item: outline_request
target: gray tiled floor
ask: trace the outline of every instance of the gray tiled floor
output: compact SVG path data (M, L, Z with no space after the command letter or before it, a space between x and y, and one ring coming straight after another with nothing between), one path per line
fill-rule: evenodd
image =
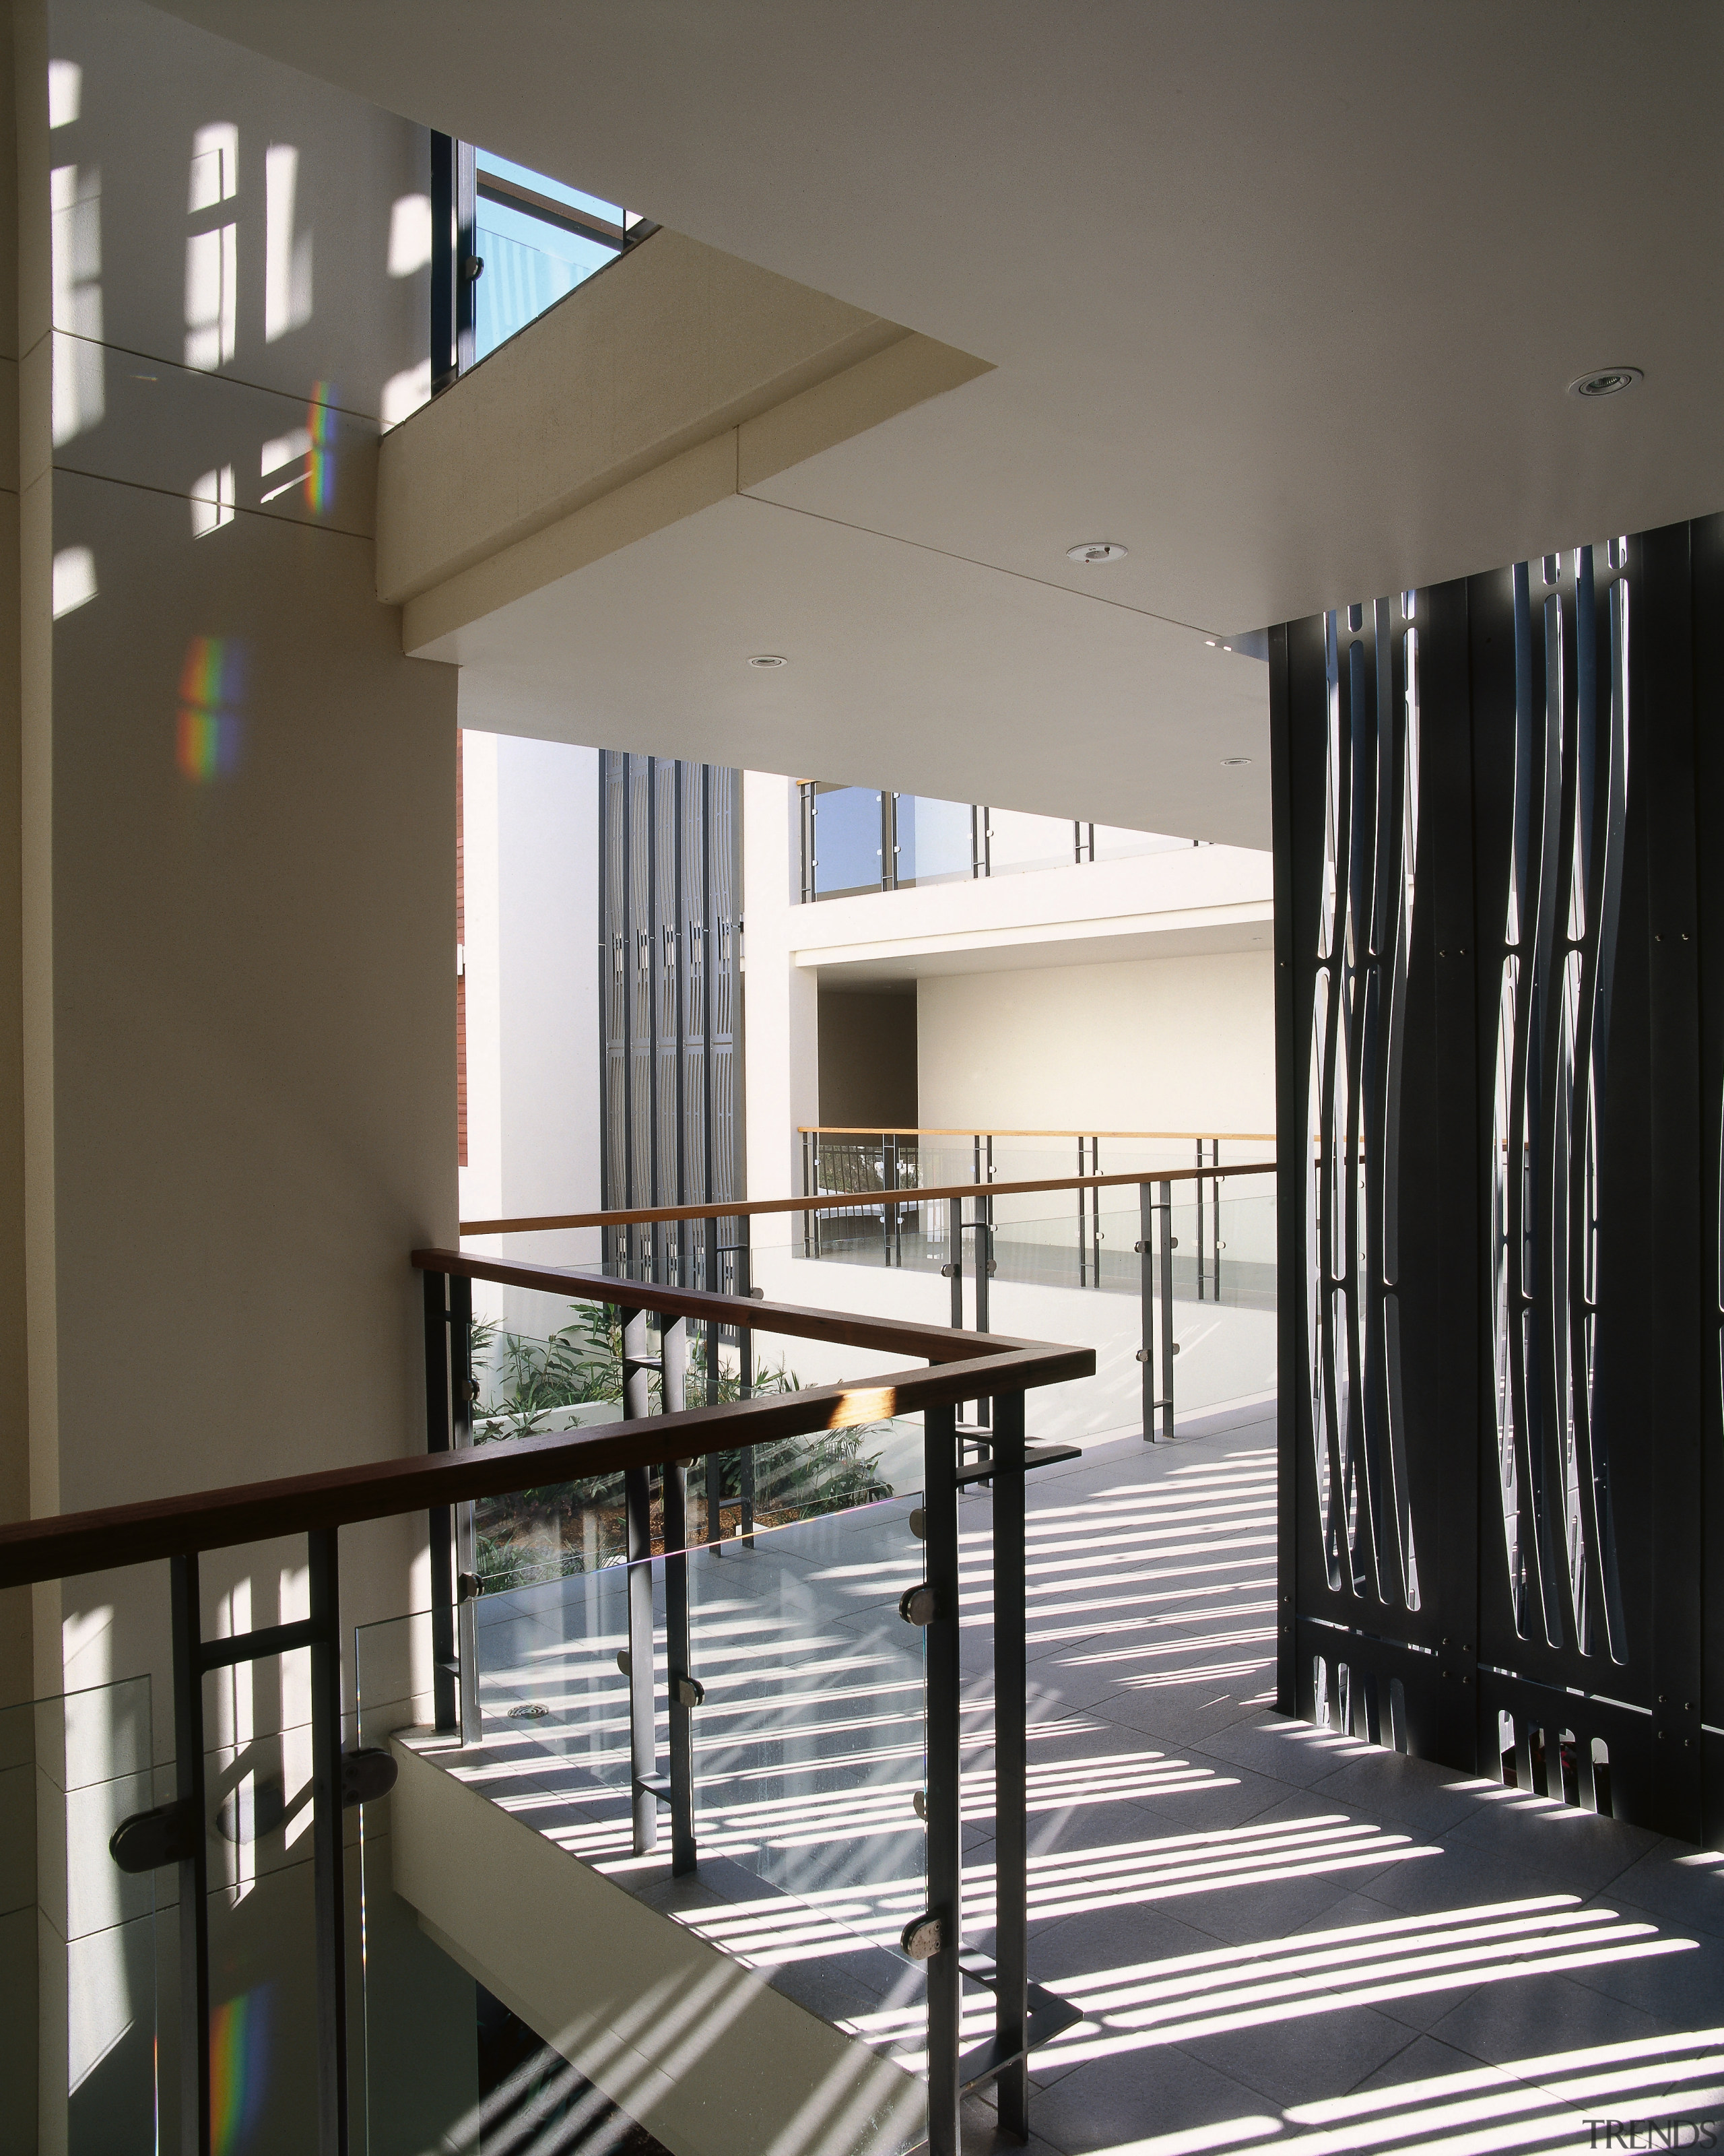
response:
M1317 2151L1562 2149L1591 2145L1587 2118L1724 2118L1724 1859L1279 1718L1270 1712L1275 1534L1272 1429L1260 1421L1158 1447L1116 1443L1035 1479L1029 1536L1033 1972L1083 2009L1085 2019L1035 2057L1033 2147L1063 2155L1193 2156L1300 2140ZM907 1800L921 1779L920 1745L894 1634L878 1623L914 1550L847 1548L836 1531L808 1558L726 1556L733 1596L700 1650L711 1706L701 1719L704 1856L699 1883L671 1886L657 1861L628 1857L618 1764L621 1681L603 1676L602 1625L574 1646L554 1590L492 1627L485 1658L495 1672L482 1774L500 1801L757 1966L817 2011L913 2060L920 2022L917 1977L890 1946L919 1892ZM987 1496L966 1502L967 1934L985 1943L988 1898ZM772 1725L791 1635L812 1613L839 1685L811 1665L788 1752ZM967 2147L1008 2147L980 2101L967 2107ZM506 1719L510 1702L562 1698L555 1727ZM849 1608L834 1614L834 1580L849 1582ZM969 1999L980 2037L988 1999Z

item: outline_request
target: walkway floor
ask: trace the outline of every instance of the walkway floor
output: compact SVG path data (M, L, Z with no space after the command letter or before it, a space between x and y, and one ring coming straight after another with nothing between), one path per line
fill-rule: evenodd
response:
M1085 2020L1036 2056L1031 2148L1065 2156L1188 2156L1297 2142L1301 2156L1393 2149L1470 2152L1724 2144L1724 1857L1285 1720L1273 1714L1274 1432L1259 1421L1156 1447L1118 1441L1034 1479L1029 1537L1033 1974L1085 2009ZM911 1798L921 1780L919 1676L894 1605L916 1563L902 1506L806 1548L726 1552L696 1609L702 1858L699 1881L672 1884L662 1859L629 1857L618 1768L627 1727L604 1587L577 1616L566 1582L489 1611L485 1747L459 1768L564 1845L754 1964L814 2010L911 2062L920 2038L919 1976L890 1945L920 1902ZM967 1943L984 1945L991 1888L986 1495L966 1501ZM1593 2121L1714 2122L1632 2141ZM970 2107L974 2148L1010 2148L981 2101ZM988 1995L973 1992L976 2038L984 2035Z

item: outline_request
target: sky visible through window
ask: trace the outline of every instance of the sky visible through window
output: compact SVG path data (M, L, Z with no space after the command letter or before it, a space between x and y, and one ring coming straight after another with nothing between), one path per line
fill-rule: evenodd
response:
M620 249L562 227L521 208L489 198L481 192L475 210L475 250L485 265L475 295L475 357L481 359L614 258ZM637 222L618 206L481 149L475 158L481 189L487 176L516 183L582 215L620 227Z

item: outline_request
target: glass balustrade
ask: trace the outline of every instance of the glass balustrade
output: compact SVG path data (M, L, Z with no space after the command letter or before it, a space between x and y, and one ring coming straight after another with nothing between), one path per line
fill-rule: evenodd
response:
M360 1739L412 1755L395 1837L387 1805L370 1805L362 1849L363 2087L372 2156L435 2146L468 2149L531 2107L527 2088L490 2082L475 2025L474 1980L464 1963L428 1937L415 1906L413 1836L439 1799L423 1772L447 1779L651 1910L674 1907L690 1933L830 2023L918 2000L921 1971L904 1953L900 1935L927 1902L925 1678L921 1630L905 1622L899 1599L924 1576L916 1491L796 1517L805 1491L777 1486L765 1462L757 1476L762 1502L749 1532L732 1517L716 1542L695 1507L683 1543L666 1545L663 1502L652 1504L653 1554L629 1563L608 1490L584 1503L573 1543L595 1561L521 1586L483 1582L467 1665L475 1674L477 1714L460 1732L434 1730L434 1619L428 1610L358 1628L354 1662ZM632 1712L633 1656L644 1633L630 1608L639 1581L650 1618L650 1758L661 1782L654 1848L641 1851L634 1826L639 1710ZM700 1697L687 1714L690 1820L698 1858L698 1891L679 1894L670 1805L674 1684L693 1678ZM560 2056L539 2068L541 2125L594 2098L586 2078ZM673 1670L672 1594L685 1597L687 1669Z
M1061 1388L1036 1403L1044 1431L1069 1441L1113 1435L1146 1420L1145 1369L1155 1401L1171 1394L1179 1415L1204 1414L1272 1396L1275 1387L1276 1244L1273 1174L1193 1178L1190 1140L1138 1145L1131 1166L1105 1157L1106 1173L1144 1174L1144 1183L987 1195L986 1183L962 1201L928 1197L889 1206L883 1139L837 1142L821 1134L817 1149L823 1188L854 1190L855 1203L808 1217L803 1254L843 1267L885 1268L932 1277L907 1306L929 1322L978 1325L977 1265L991 1265L983 1285L987 1327L1012 1336L1077 1340L1095 1348L1099 1367L1049 1423ZM942 1155L928 1135L895 1142L895 1188L931 1188L967 1180L976 1157L968 1141ZM872 1290L846 1287L836 1270L825 1288L819 1272L777 1291L841 1308L878 1307ZM1031 1180L1036 1166L1072 1175L1072 1154L1007 1154L998 1137L993 1142L998 1180ZM1142 1193L1147 1185L1151 1214L1147 1284ZM1158 1181L1171 1152L1184 1179ZM983 1201L992 1218L986 1238L972 1224ZM955 1303L952 1267L961 1270Z
M809 894L816 897L838 896L880 888L886 874L881 821L882 794L877 790L820 784L813 788L811 856L807 865Z
M122 1872L108 1856L108 1840L124 1818L148 1808L173 1784L172 1745L158 1753L149 1677L142 1676L28 1702L0 1712L0 2146L35 2148L40 2141L75 2152L107 2148L143 2154L156 2147L158 2050L165 2033L160 2001L172 1994L177 1912L172 1874ZM223 1964L215 1974L235 1984L223 1997L244 1996L244 1975Z
M1002 808L810 780L801 784L801 897L810 901L1126 859L1189 848L1194 842L1185 839Z
M1008 1841L1024 1812L1024 1703L1010 1684L977 1725L967 1688L977 1666L1024 1667L1022 1593L976 1602L985 1631L966 1634L959 1526L965 1460L937 1368L947 1334L875 1320L866 1345L900 1358L891 1394L859 1381L802 1395L793 1363L756 1358L748 1400L736 1348L717 1342L718 1387L746 1443L705 1455L716 1426L673 1404L711 1386L691 1318L654 1317L639 1285L595 1277L593 1303L568 1298L552 1270L534 1269L529 1300L480 1259L424 1251L429 1455L0 1532L0 1584L85 1573L105 1595L160 1597L158 1699L144 1677L0 1713L0 2054L12 2131L34 2089L49 2107L27 2132L76 2156L185 2147L207 2156L351 2149L376 2156L620 2141L638 2120L681 2146L694 2128L676 2106L747 2119L760 2146L821 2146L810 2103L859 2104L885 2145L956 2150L962 2020L993 2020L1006 2066L1079 2014L1039 1990L1033 2032L1021 2020L1028 1907L1021 1878L1003 1875L993 1914L998 1965L964 1940L961 1821L988 1815ZM1004 1454L965 1517L1021 1570L1026 1459ZM1086 1358L1052 1348L999 1365L1001 1430L1023 1428L1022 1393ZM853 1348L854 1327L756 1303L786 1348ZM992 1747L991 1787L959 1795L960 1753ZM605 1417L594 1473L570 1479L590 1417ZM65 1636L94 1656L105 1635L95 1603ZM964 1984L997 1988L998 2001L960 2017ZM494 1315L473 1324L473 1282L495 1294Z

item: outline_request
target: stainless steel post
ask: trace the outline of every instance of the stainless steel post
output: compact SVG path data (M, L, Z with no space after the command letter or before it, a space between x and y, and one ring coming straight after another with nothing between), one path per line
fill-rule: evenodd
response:
M656 1709L654 1643L654 1626L651 1572L650 1472L644 1466L624 1471L627 1574L628 1668L634 1853L649 1854L657 1844L657 1797L650 1784L656 1775ZM649 1414L652 1361L647 1355L648 1322L645 1312L633 1312L625 1317L623 1330L623 1414L626 1419L642 1419Z
M1164 1179L1159 1183L1161 1301L1162 1435L1171 1440L1174 1434L1174 1337L1172 1209L1172 1182Z
M1024 1394L1019 1390L995 1399L992 1458L995 1731L995 2007L999 2054L1011 2059L995 2084L1000 2126L1020 2139L1029 2134L1027 1864L1027 1670L1025 1541Z
M668 1461L662 1470L672 1870L677 1876L694 1871L696 1864L691 1721L702 1692L693 1671L690 1604L685 1462ZM685 1403L686 1320L660 1316L660 1331L664 1406L666 1413L680 1412Z
M926 1963L928 2040L929 2148L931 2156L959 2156L961 2143L959 2079L962 1924L961 1902L959 1586L956 1410L950 1406L928 1409L925 1416L925 1513L926 1583L933 1603L926 1630L927 1869L930 1912L940 1928L938 1948Z
M476 1614L478 1581L475 1507L470 1502L453 1507L454 1545L456 1579L455 1628L459 1671L459 1730L463 1746L479 1743L482 1738ZM472 1291L469 1279L451 1277L449 1283L449 1354L452 1440L454 1450L471 1449L475 1389L472 1356Z
M1157 1406L1155 1285L1156 1276L1156 1221L1152 1185L1147 1182L1138 1184L1140 1235L1135 1247L1140 1260L1141 1345L1137 1356L1141 1367L1142 1420L1144 1441L1154 1442Z
M310 1621L315 1635L310 1650L313 1866L316 1985L318 2156L346 2156L348 2147L347 2026L342 1717L337 1529L312 1531L307 1537Z

